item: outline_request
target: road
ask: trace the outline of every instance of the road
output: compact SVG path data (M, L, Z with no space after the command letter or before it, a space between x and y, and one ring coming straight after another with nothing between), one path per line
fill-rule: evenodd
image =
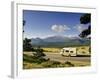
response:
M92 57L66 57L62 56L58 53L45 53L47 58L51 58L49 59L52 60L63 62L71 60L69 61L75 61L86 62L90 62L90 58Z

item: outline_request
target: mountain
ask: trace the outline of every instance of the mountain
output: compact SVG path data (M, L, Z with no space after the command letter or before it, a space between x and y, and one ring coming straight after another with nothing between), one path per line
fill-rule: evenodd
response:
M46 42L66 42L66 40L70 40L70 39L64 36L50 36L52 37L48 37L43 40Z
M32 38L31 41L32 44L38 44L44 41L40 38Z
M49 47L58 47L71 46L85 45L90 45L90 39L87 38L83 39L82 39L78 37L73 37L59 36L51 36L43 39L39 38L32 38L31 41L32 45L35 46Z

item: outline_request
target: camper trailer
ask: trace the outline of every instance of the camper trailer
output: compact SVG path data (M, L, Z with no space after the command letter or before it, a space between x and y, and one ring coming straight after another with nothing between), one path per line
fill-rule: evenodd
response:
M81 47L70 47L62 48L60 52L61 55L64 56L90 56L91 55L90 48L90 47L83 46Z
M60 54L63 56L77 56L76 52L77 54L76 48L69 47L67 48L62 48Z

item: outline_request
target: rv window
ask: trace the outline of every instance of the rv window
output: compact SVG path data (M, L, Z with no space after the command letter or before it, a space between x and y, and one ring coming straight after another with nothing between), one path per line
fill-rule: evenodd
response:
M69 52L67 49L66 52Z
M73 53L73 51L70 51L70 53Z

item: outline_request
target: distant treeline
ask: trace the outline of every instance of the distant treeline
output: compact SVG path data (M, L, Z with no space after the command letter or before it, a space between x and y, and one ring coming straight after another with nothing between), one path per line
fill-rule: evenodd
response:
M67 44L60 46L62 45L33 45L33 47L37 47L40 46L46 48L44 47L53 48L57 48L70 47L74 47L87 46L92 46L90 44L86 44L74 45L75 44L71 45L65 45Z

